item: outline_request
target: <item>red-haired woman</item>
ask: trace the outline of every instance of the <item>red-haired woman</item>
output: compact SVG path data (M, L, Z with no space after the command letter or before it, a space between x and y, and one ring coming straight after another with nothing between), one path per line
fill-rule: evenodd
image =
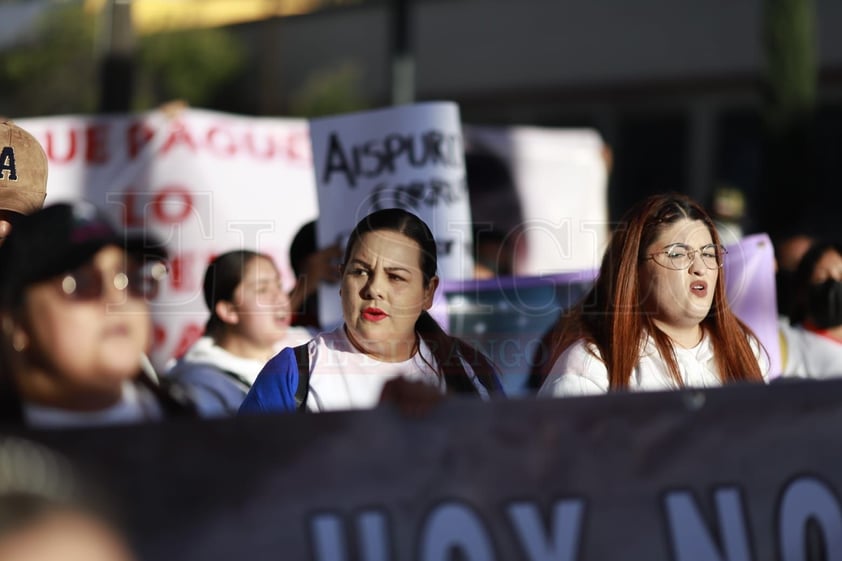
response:
M627 213L613 235L603 259L599 276L594 286L582 301L563 316L556 328L546 370L548 374L540 390L541 395L563 396L602 393L613 390L662 390L686 387L707 387L742 381L763 382L768 372L768 357L756 337L731 311L726 300L724 279L721 269L726 253L711 219L701 206L685 196L677 194L663 194L650 197L639 203Z

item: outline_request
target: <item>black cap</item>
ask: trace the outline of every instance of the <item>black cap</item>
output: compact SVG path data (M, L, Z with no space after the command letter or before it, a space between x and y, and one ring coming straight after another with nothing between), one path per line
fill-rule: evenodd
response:
M166 248L158 242L146 236L131 236L117 229L103 212L93 205L86 202L52 204L30 215L20 218L0 248L0 294L3 306L15 305L25 287L33 283L43 281L79 267L105 246L112 245L120 247L144 260L164 260L167 256Z

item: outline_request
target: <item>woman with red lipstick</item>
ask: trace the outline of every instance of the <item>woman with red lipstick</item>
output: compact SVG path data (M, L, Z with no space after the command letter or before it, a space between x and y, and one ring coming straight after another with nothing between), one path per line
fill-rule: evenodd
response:
M91 204L57 204L21 218L0 250L0 344L0 420L38 427L75 427L159 420L169 416L195 416L192 406L181 394L153 382L141 367L151 340L151 319L147 300L153 297L166 268L162 261L166 255L161 245L150 245L146 238L132 238L116 230Z
M548 374L539 393L552 396L595 394L615 390L661 390L686 387L706 387L741 381L763 381L768 369L768 358L756 338L728 307L721 268L727 253L708 214L694 201L678 193L651 196L630 210L614 233L603 259L599 276L594 286L581 302L562 317L553 335L553 347L547 367Z
M370 408L377 404L387 382L400 377L433 388L442 394L456 393L487 397L502 391L491 363L477 350L458 339L448 336L428 313L438 284L436 243L427 225L415 215L400 209L386 209L372 213L359 222L350 235L341 272L341 293L344 324L336 330L318 335L306 345L306 361L298 360L293 349L286 348L268 362L253 385L239 412L244 413L306 409L312 411Z
M313 336L306 328L290 326L291 315L289 298L281 285L280 274L272 258L268 255L246 250L234 250L222 254L213 259L206 269L203 285L205 302L210 313L204 336L197 340L166 374L187 389L203 416L211 417L235 414L256 377L265 363L281 348L306 342Z

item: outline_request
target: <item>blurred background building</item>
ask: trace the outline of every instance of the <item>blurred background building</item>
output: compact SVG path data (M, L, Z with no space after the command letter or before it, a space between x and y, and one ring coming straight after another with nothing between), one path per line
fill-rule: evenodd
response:
M680 190L707 204L724 222L742 229L783 235L793 230L841 237L842 221L842 39L834 30L842 20L840 0L655 0L576 2L565 0L333 0L0 0L0 113L15 117L150 109L172 99L182 99L192 106L244 114L312 117L416 100L452 100L459 103L465 123L597 128L611 149L612 167L608 206L614 220L637 199L653 192Z

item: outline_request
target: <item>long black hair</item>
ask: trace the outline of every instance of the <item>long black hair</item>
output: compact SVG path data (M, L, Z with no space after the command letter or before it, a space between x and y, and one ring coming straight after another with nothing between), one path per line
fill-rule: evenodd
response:
M205 302L210 313L205 329L205 334L216 340L221 336L226 328L226 325L216 312L216 304L220 301L231 301L237 288L241 283L245 273L246 266L255 258L261 257L271 260L269 256L249 250L234 250L222 254L214 258L207 267L203 282L203 293Z
M444 378L449 392L458 393L476 393L476 389L463 365L462 360L468 363L479 380L490 394L500 393L500 388L495 375L495 369L491 362L482 352L463 341L447 334L425 309L420 315L415 324L415 330L430 349L436 361L437 373ZM363 218L351 232L345 250L344 263L348 262L355 247L364 235L372 232L385 230L397 232L415 241L421 249L421 268L424 286L428 287L437 270L437 251L436 242L428 226L417 216L405 210L397 208L390 208L376 211Z

